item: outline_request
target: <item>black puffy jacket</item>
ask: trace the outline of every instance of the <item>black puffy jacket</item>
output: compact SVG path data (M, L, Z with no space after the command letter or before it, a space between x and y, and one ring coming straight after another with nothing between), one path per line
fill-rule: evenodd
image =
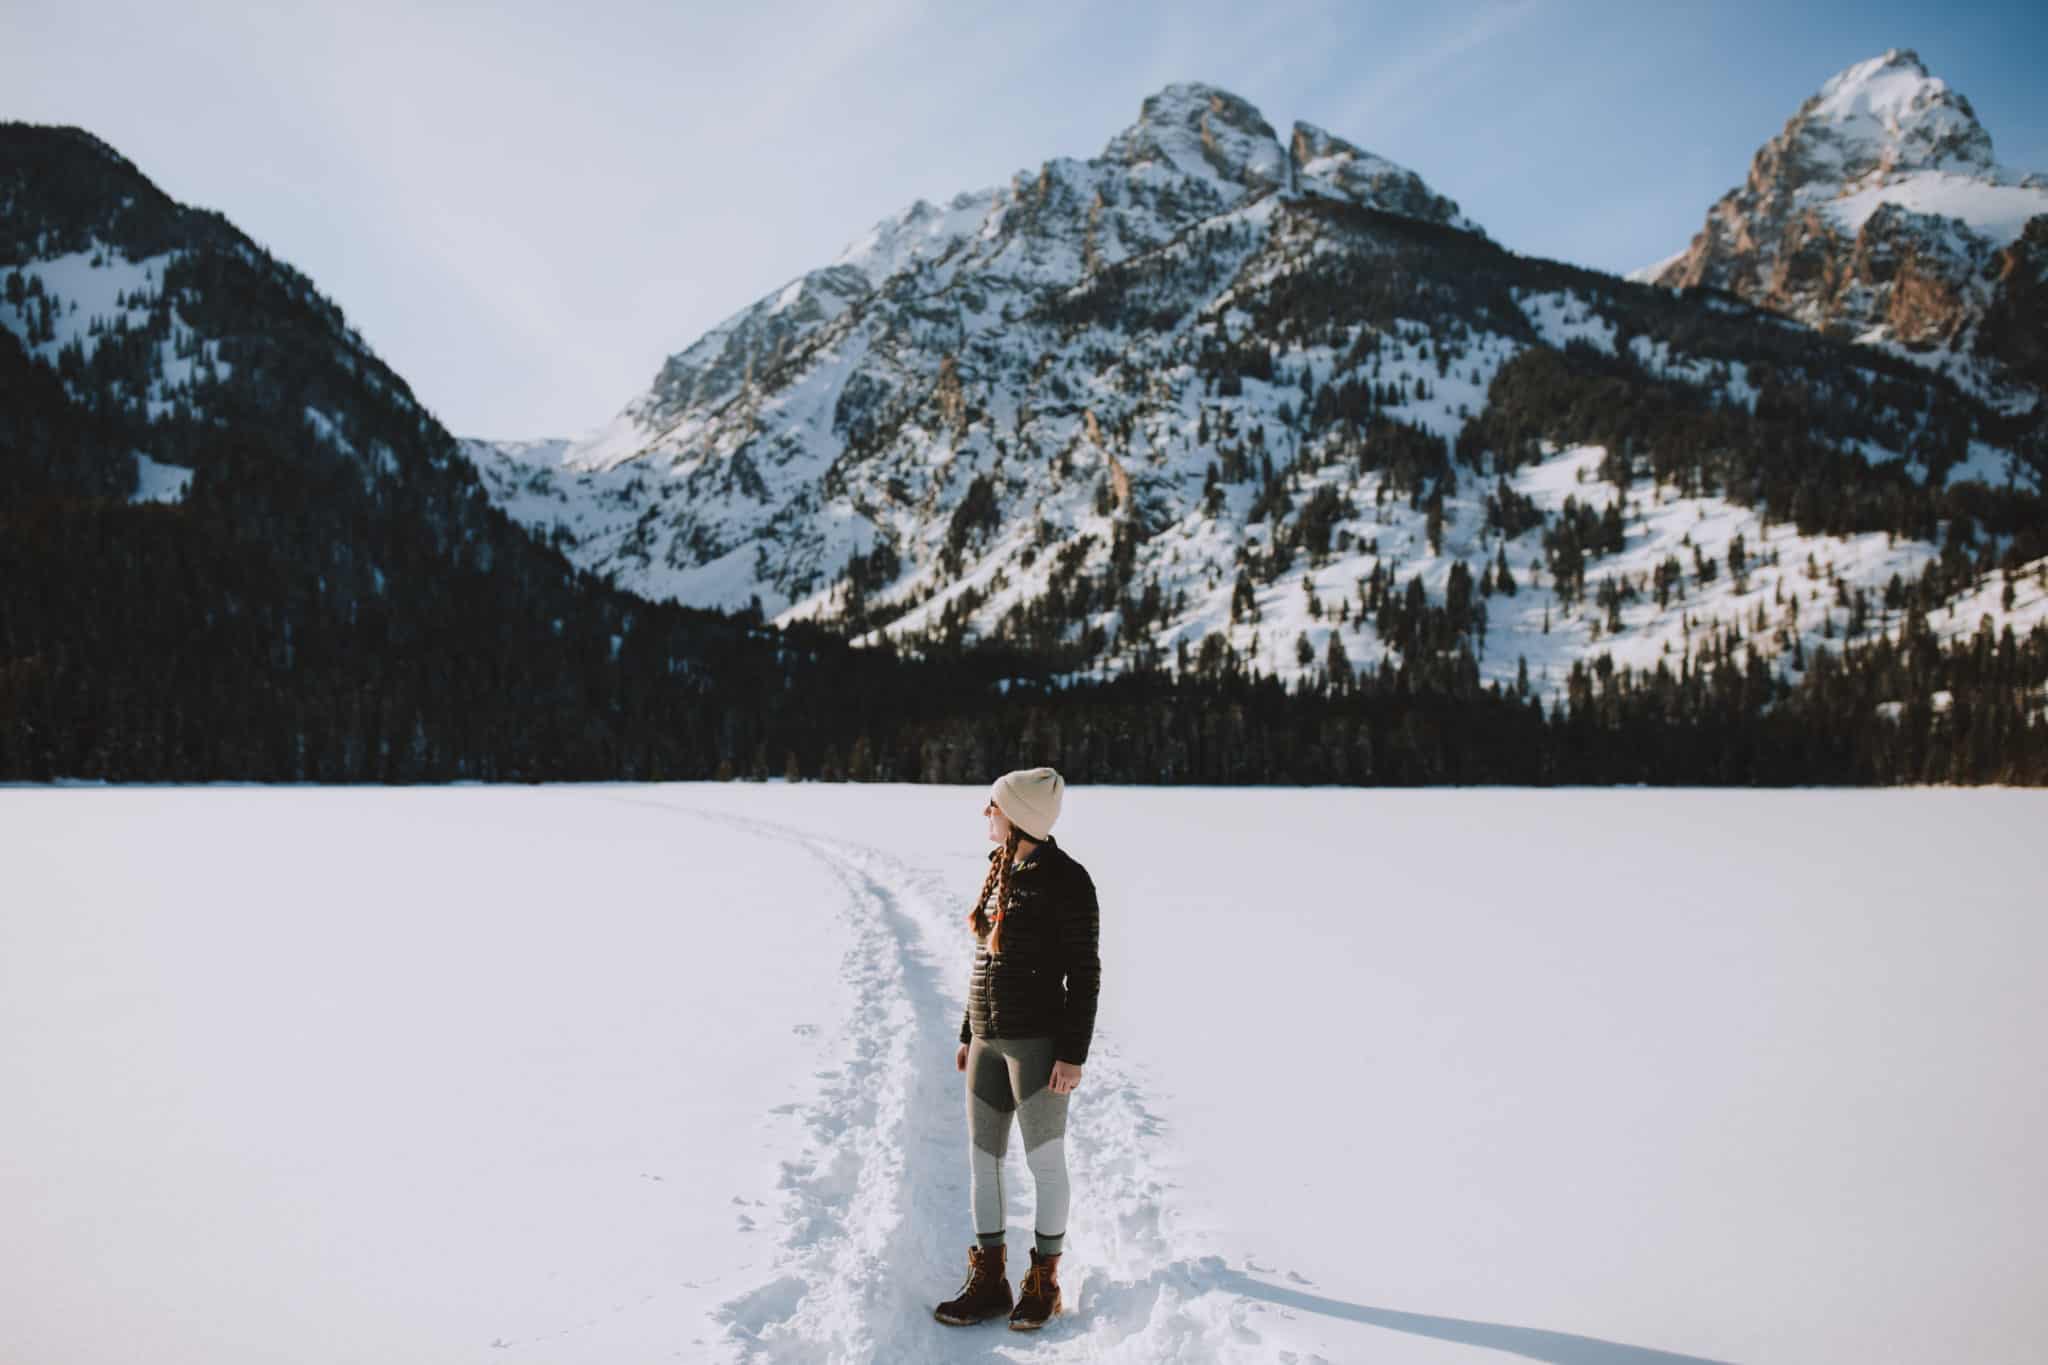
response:
M973 1036L1008 1038L1050 1036L1055 1040L1055 1059L1078 1065L1085 1063L1091 1041L1100 985L1099 912L1094 886L1086 871L1049 838L1026 855L1012 872L1010 906L1002 922L1000 955L990 955L985 940L977 946L960 1037L963 1044ZM1000 847L990 852L991 861L1002 854Z

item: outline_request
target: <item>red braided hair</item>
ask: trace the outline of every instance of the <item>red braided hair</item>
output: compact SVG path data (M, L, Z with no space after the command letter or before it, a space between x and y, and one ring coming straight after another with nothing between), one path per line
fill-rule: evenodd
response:
M969 919L977 939L985 938L988 951L992 955L1000 953L1000 926L1011 902L1011 871L1021 834L1014 826L998 855L994 859ZM995 914L991 917L985 911L993 893L996 903Z

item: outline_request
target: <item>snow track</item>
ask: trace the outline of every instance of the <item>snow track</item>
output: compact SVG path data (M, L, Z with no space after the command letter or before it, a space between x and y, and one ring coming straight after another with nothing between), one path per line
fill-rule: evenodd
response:
M826 864L846 890L841 913L854 931L842 968L857 1001L841 1042L842 1064L812 1101L798 1107L808 1141L783 1167L779 1249L765 1278L716 1310L732 1359L747 1362L952 1362L1001 1359L1195 1361L1267 1358L1249 1319L1260 1309L1241 1294L1243 1277L1214 1255L1186 1254L1161 1226L1171 1186L1152 1170L1162 1123L1144 1105L1140 1087L1109 1044L1098 1040L1069 1116L1068 1143L1075 1194L1063 1279L1064 1314L1032 1338L1011 1334L1000 1321L966 1329L938 1325L929 1309L964 1280L969 1240L966 1137L960 1077L953 1066L961 999L941 984L966 956L957 943L960 888L878 850L750 818L677 807L681 813L728 823L755 837L779 838ZM1033 1189L1026 1176L1009 1183L1011 1246L1020 1251L1028 1241Z

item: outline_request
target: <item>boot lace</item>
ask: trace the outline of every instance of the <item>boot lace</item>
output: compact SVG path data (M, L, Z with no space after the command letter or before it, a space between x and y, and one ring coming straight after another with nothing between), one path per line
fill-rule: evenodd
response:
M970 1252L969 1258L970 1272L959 1293L959 1297L970 1297L985 1289L993 1279L993 1256L986 1252Z

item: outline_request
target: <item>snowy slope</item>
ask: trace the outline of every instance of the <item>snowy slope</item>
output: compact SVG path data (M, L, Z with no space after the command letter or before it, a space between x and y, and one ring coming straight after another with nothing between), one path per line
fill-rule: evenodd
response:
M182 317L163 291L164 272L178 257L173 251L133 260L116 248L96 243L91 249L61 253L10 268L10 286L0 297L0 325L16 333L31 356L55 367L68 347L84 362L90 362L103 341L150 328L154 316L168 314L160 324L166 334L155 343L154 376L146 391L111 397L129 399L151 419L199 406L201 384L226 380L234 367L220 356L220 339L200 335ZM87 391L74 380L73 392Z
M1833 793L1073 790L1058 833L1101 888L1105 982L1096 1045L1070 1116L1075 1205L1062 1275L1070 1311L1035 1340L934 1324L928 1305L959 1285L968 1235L960 1081L951 1064L969 953L962 917L980 865L976 789L765 785L407 790L0 790L0 814L21 837L0 964L0 1082L14 1099L0 1197L18 1234L0 1293L0 1358L80 1364L151 1361L963 1361L1355 1361L2033 1360L2043 1337L2044 1114L2033 1095L2048 1018L2030 971L2048 945L2031 904L2040 796L2006 791ZM1010 1181L1013 1247L1032 1218L1029 1177Z
M1108 653L1102 668L1114 672L1144 646L1167 658L1219 635L1250 665L1281 677L1301 677L1323 667L1333 638L1359 670L1392 656L1365 610L1359 583L1378 565L1390 565L1402 584L1419 577L1433 600L1442 600L1454 565L1478 569L1504 555L1517 589L1488 599L1488 626L1479 662L1482 679L1512 685L1525 673L1532 691L1555 700L1573 663L1609 653L1615 663L1644 668L1696 663L1697 643L1724 629L1755 644L1789 678L1815 647L1839 648L1855 591L1879 600L1895 576L1910 585L1938 555L1935 545L1873 533L1857 537L1807 535L1719 495L1690 496L1659 486L1622 500L1625 548L1589 569L1589 585L1610 579L1629 588L1614 623L1591 597L1567 603L1544 570L1540 525L1507 539L1487 527L1485 504L1494 484L1475 482L1448 498L1441 547L1430 547L1424 511L1384 494L1385 478L1334 466L1304 471L1293 502L1304 505L1326 484L1347 496L1355 511L1337 524L1339 547L1322 563L1296 566L1256 591L1256 615L1232 620L1232 587L1239 546L1257 547L1272 528L1243 524L1249 490L1235 489L1215 516L1203 509L1192 478L1179 495L1185 511L1139 550L1139 567L1181 604L1165 625ZM634 464L602 472L531 466L483 442L464 442L501 507L581 561L617 567L621 547L658 538L663 507L660 477ZM973 619L989 626L1045 592L1054 563L1048 554L1020 564L1033 539L1027 527L993 543L984 559L950 583L929 569L900 594L915 603L890 616L891 633L931 628L964 593L977 596ZM732 609L764 598L788 620L832 604L831 591L793 604L778 599L768 569L772 545L749 543L702 565L665 565L623 578L634 590ZM1603 511L1618 495L1597 477L1604 447L1556 448L1506 481L1554 518L1569 500ZM2007 611L1995 579L1960 597L1934 620L1939 635L1970 634L1983 616L2023 634L2044 619L2047 561L2019 571L2015 607ZM1574 339L1612 347L1613 328L1579 302L1553 295L1524 301L1533 319L1559 345ZM1085 564L1105 555L1116 519L1091 507L1092 485L1037 500L1036 514L1096 539ZM2038 476L2008 453L1980 443L1943 477L2038 492ZM1455 405L1483 402L1483 385L1442 381L1432 401L1404 404L1401 414L1425 426L1456 430ZM1684 570L1668 602L1659 606L1649 588L1658 566L1675 557ZM1637 340L1644 361L1682 379L1689 363ZM858 519L834 512L825 525L864 547ZM1866 620L1872 630L1895 630L1903 615L1877 606ZM1392 371L1408 379L1435 372L1395 351ZM1747 572L1729 572L1729 547L1742 537ZM1482 375L1507 352L1503 346L1476 357ZM1869 459L1905 461L1902 452L1871 448ZM1097 621L1112 632L1118 621L1111 611Z

